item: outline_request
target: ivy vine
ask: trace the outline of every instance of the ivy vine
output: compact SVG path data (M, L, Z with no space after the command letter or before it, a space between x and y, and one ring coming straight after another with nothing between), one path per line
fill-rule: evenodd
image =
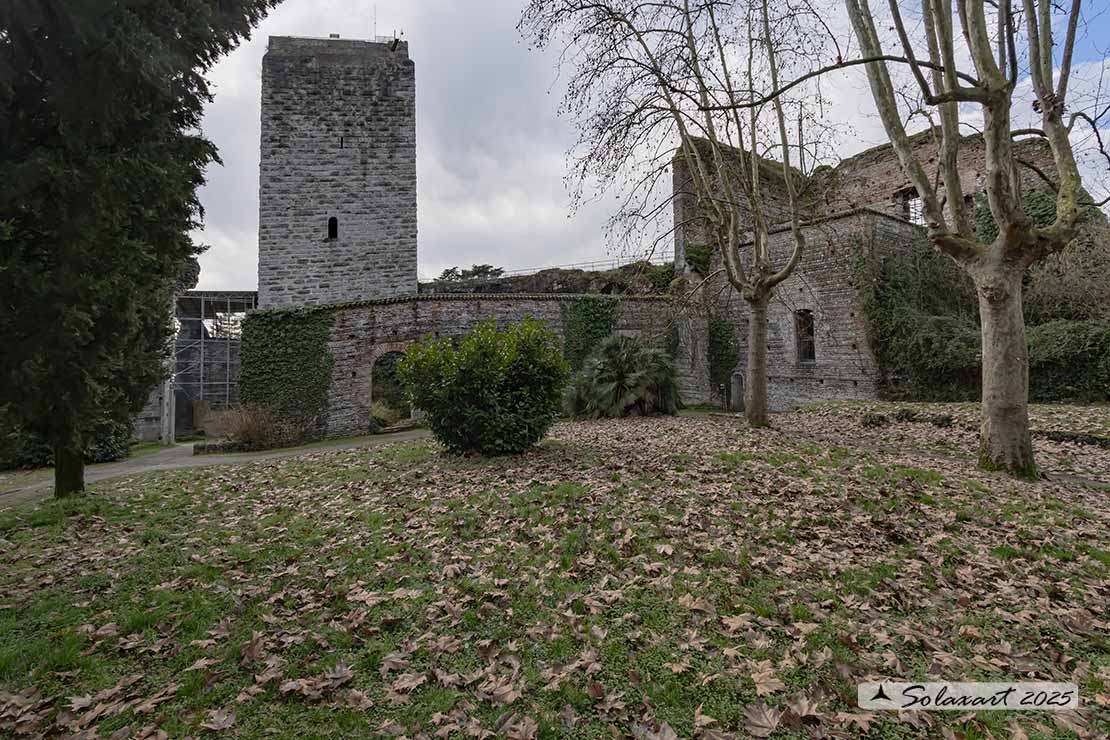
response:
M873 259L864 251L859 255L856 272L869 339L880 370L880 386L885 397L945 401L978 399L981 386L981 338L976 295L970 279L951 260L932 250L922 247ZM1058 320L1028 327L1030 379L1030 398L1042 402L1104 402L1110 399L1110 322L1095 320L1080 321Z
M979 392L980 341L976 299L970 279L946 257L922 245L904 252L896 252L876 259L869 250L861 250L856 267L856 284L860 287L863 312L867 322L869 339L879 367L881 389L887 397L921 400L973 400Z
M334 359L327 347L333 321L332 312L308 309L280 309L250 313L243 322L239 389L241 402L266 407L307 436L317 432L327 408L327 398Z
M708 245L687 245L685 248L685 259L687 264L692 267L695 271L704 276L709 274L712 259L712 246Z
M618 299L604 296L584 296L561 304L564 339L564 355L573 371L579 370L585 360L601 340L612 334L615 328Z
M1025 212L1038 227L1045 227L1050 225L1056 220L1056 198L1053 193L1043 190L1028 190L1023 195L1023 204ZM990 244L997 238L999 231L989 207L986 196L978 193L975 200L975 210L974 214L977 240L981 243Z
M724 393L726 401L730 400L731 388L731 376L740 358L740 352L734 325L728 320L718 317L712 317L708 324L708 336L707 351L711 384L714 389L724 386Z

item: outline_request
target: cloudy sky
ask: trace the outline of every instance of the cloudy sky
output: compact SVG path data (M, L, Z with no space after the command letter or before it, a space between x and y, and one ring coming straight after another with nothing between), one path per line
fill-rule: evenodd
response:
M615 204L605 197L572 213L570 195L564 183L567 148L576 138L572 122L556 115L562 92L552 55L529 50L515 28L524 0L287 0L257 28L251 40L212 69L215 97L206 114L203 131L219 147L224 166L211 167L201 197L207 220L197 239L211 248L201 258L200 288L214 290L256 288L261 61L270 35L326 36L338 32L345 38L368 38L374 35L376 11L378 36L403 31L416 65L419 235L419 270L422 278L432 277L448 266L490 263L513 269L610 259L617 256L605 239L604 225ZM846 156L884 141L860 68L828 79L826 90L834 102L832 115L852 126L838 153ZM1101 25L1110 35L1110 22Z

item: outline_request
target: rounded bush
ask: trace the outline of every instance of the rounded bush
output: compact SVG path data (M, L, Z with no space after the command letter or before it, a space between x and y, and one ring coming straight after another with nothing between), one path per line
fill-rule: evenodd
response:
M460 340L430 340L411 346L397 365L397 372L412 406L420 410L436 438L450 451L458 454L475 453L486 455L514 454L524 451L542 439L558 415L561 397L568 375L568 367L558 347L558 338L540 321L528 318L501 331L492 320L485 321Z
M669 354L663 349L646 347L636 338L611 334L585 362L582 370L574 377L565 401L567 413L577 418L619 417L633 415L676 414L679 403L678 389L673 362Z

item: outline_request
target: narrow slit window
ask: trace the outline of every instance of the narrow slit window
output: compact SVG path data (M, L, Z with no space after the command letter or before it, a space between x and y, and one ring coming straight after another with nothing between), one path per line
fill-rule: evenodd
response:
M328 239L338 239L338 218L333 216L328 219Z
M815 329L813 312L809 310L800 310L795 312L796 345L798 362L803 363L812 363L816 361L815 346Z

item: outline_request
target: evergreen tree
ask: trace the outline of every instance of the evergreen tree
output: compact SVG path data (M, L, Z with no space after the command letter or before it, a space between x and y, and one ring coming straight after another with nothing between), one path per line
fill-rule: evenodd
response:
M54 448L56 496L83 489L82 445L88 430L107 419L130 420L162 377L172 329L169 312L176 283L200 250L188 236L203 215L196 194L207 165L218 160L215 147L198 133L203 106L211 97L205 75L214 62L236 45L278 0L6 0L0 4L0 342L0 419L43 437Z

